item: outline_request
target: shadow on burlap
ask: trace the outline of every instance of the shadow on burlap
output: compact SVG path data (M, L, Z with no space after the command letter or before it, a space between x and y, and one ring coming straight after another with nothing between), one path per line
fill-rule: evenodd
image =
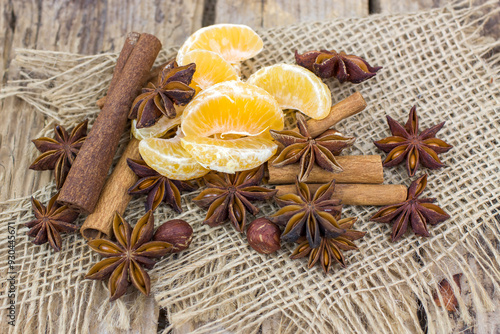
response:
M455 147L441 157L448 167L438 170L423 170L430 175L424 197L436 197L439 204L453 218L430 229L431 238L421 238L409 233L396 243L390 243L390 226L367 221L378 209L374 207L345 206L343 215L359 217L356 228L368 233L357 243L359 251L346 252L348 267L335 266L328 276L318 267L307 270L305 260L289 260L294 245L287 245L275 255L260 255L248 247L244 237L228 226L213 228L200 225L205 213L190 201L197 193L182 196L184 213L177 215L163 205L154 213L157 224L171 218L185 219L193 225L196 234L189 250L162 260L151 272L154 298L167 311L171 329L189 323L200 333L227 330L233 332L256 332L266 320L281 332L409 333L421 331L417 314L418 302L426 313L430 333L447 333L452 331L452 323L446 311L436 305L432 296L442 278L452 282L452 275L461 271L464 290L458 300L460 310L456 316L465 324L474 325L476 312L493 311L498 297L485 292L486 283L498 292L500 272L498 240L500 236L498 208L500 172L500 121L498 73L499 55L483 58L500 43L481 39L479 32L489 17L500 10L494 1L480 7L469 8L451 7L408 15L372 16L361 19L341 19L261 31L265 44L264 51L254 59L243 64L242 71L246 77L260 67L282 62L293 63L293 53L322 48L342 50L362 56L372 64L385 66L376 77L360 85L339 85L334 79L329 83L335 103L359 89L369 105L365 111L340 123L336 129L358 138L352 150L343 154L380 154L371 141L389 136L385 114L405 123L410 107L417 104L422 130L443 120L447 123L438 136ZM152 307L139 293L131 292L124 298L109 305L105 284L83 279L84 275L99 256L92 253L79 235L64 236L63 251L56 255L47 247L30 244L23 224L32 219L30 202L28 196L0 203L0 269L7 274L7 227L10 223L16 229L17 313L15 332L89 332L100 322L117 331L138 328ZM98 111L94 102L106 93L117 54L89 56L19 49L14 63L20 68L21 80L2 89L0 97L17 96L48 116L43 134L51 134L54 123L72 125L86 117L95 118ZM385 170L385 184L411 183L403 166ZM144 213L143 198L131 201L125 216L133 224ZM56 190L51 184L34 194L45 203ZM8 302L6 285L1 294L0 319L6 319ZM276 212L274 203L260 204L261 216ZM158 64L175 55L175 49L161 51ZM29 152L34 158L38 153L31 147ZM128 135L123 135L122 144L126 143ZM466 308L465 296L471 300Z

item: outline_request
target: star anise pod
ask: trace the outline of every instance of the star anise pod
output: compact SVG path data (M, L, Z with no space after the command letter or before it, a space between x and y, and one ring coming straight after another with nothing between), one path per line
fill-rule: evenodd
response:
M56 184L57 189L61 189L69 170L75 159L86 138L87 127L88 121L86 120L79 124L72 130L70 134L61 126L57 125L54 130L54 138L42 137L31 141L42 154L38 156L29 168L35 170L54 170L55 174Z
M386 167L392 167L398 165L406 159L406 166L409 176L414 176L420 164L431 169L437 169L445 166L439 159L438 154L446 152L453 147L442 140L435 137L438 131L444 126L445 122L440 123L419 133L419 127L416 106L413 106L410 111L409 118L404 127L389 116L387 116L387 120L392 136L373 142L377 147L388 154L383 164Z
M296 50L295 55L296 63L308 69L321 78L325 78L336 77L339 81L341 83L348 81L352 83L360 83L376 75L376 72L383 68L381 67L372 67L370 64L360 57L353 55L349 55L344 52L337 53L335 50L330 51L326 50L322 50L320 51L310 51L300 55Z
M132 195L141 194L148 194L145 204L146 211L152 210L154 211L160 204L162 202L169 204L175 212L180 213L182 212L181 203L181 191L193 191L197 188L187 181L172 180L160 174L149 166L142 160L135 160L130 158L126 160L128 165L139 178L139 179L133 186L129 188L128 193Z
M340 216L342 207L340 199L334 199L333 194L335 186L334 180L321 186L314 194L311 194L309 187L304 183L296 181L297 194L288 194L276 197L275 201L282 208L269 218L272 222L285 227L280 239L289 242L296 242L301 236L305 236L311 248L316 248L320 246L322 237L334 238L347 232L339 224L337 220Z
M339 220L338 223L341 229L345 230L346 232L335 237L321 237L320 246L312 249L308 240L304 238L304 239L294 251L291 256L292 259L296 259L309 256L308 265L308 269L315 265L314 264L319 263L322 267L325 273L329 272L332 263L338 263L344 267L346 266L345 258L341 251L353 250L357 250L357 248L353 241L361 238L367 233L350 229L355 222L358 219L352 217Z
M264 165L259 167L251 170L239 172L231 174L211 172L204 177L207 188L201 192L198 196L193 199L194 203L203 208L208 208L207 214L203 223L213 227L221 224L228 219L238 232L244 232L246 221L246 211L250 212L252 215L256 215L260 210L251 203L253 201L263 201L271 198L276 194L277 190L268 189L259 186L264 176Z
M150 291L150 278L144 268L148 269L152 269L156 263L152 258L160 258L169 252L172 247L171 243L160 241L152 241L154 226L154 219L152 211L148 211L143 217L139 219L133 230L129 224L116 212L113 222L113 230L117 243L106 239L94 239L87 244L95 251L102 255L105 259L95 264L89 271L86 276L87 279L104 280L109 276L108 288L110 292L110 301L118 299L125 293L128 286L132 284L145 295L149 295Z
M299 181L305 181L308 177L315 163L324 169L334 173L341 172L343 169L335 159L335 155L339 155L343 149L352 146L355 140L355 137L346 137L332 129L327 130L321 134L313 138L310 135L305 118L298 112L296 116L299 133L289 130L280 131L270 130L272 137L285 146L278 156L271 162L273 166L279 167L297 162L300 158L300 166Z
M434 198L426 198L420 199L419 197L427 185L427 174L424 175L412 182L408 190L407 200L401 203L383 207L369 220L382 223L392 223L392 241L395 242L405 233L410 223L415 234L423 236L429 236L428 228L428 224L434 225L451 217L442 209L433 203L437 200Z
M178 66L176 62L172 61L159 73L156 85L151 82L143 89L141 94L134 99L129 115L130 120L137 118L136 128L140 128L149 127L155 124L159 118L163 115L170 118L176 118L176 112L174 104L181 106L185 105L195 96L195 90L189 86L196 68L194 63L183 66Z
M33 211L36 218L24 225L30 228L27 235L35 238L32 242L37 245L40 245L49 242L50 246L56 251L61 251L62 241L60 233L65 232L69 233L78 230L77 226L73 224L79 214L77 212L70 209L65 205L61 205L57 203L58 193L49 200L47 207L46 207L33 197L31 198Z

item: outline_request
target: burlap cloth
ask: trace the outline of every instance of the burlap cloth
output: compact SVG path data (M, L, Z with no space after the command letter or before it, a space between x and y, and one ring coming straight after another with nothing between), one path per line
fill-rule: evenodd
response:
M288 259L293 245L287 245L275 255L263 256L250 249L243 237L228 226L211 228L200 224L205 214L190 201L195 194L183 195L183 214L177 215L164 205L155 212L156 224L175 217L188 220L196 230L191 247L181 254L164 258L151 272L154 298L167 312L170 325L176 327L189 321L196 322L199 333L226 330L233 332L257 332L261 323L270 318L281 332L400 333L421 331L416 311L418 302L426 314L430 333L448 333L452 327L448 313L434 302L433 295L440 280L462 271L464 291L458 299L460 310L455 316L466 324L474 323L474 312L494 310L493 296L486 293L485 284L492 284L492 291L500 291L498 236L500 132L498 76L500 56L483 57L500 42L483 40L479 33L484 22L499 9L497 0L480 7L456 6L408 15L372 16L360 19L336 19L327 22L304 24L259 32L265 41L264 51L242 68L245 77L262 66L283 62L293 63L293 52L322 48L342 50L365 57L373 65L385 66L376 77L360 85L340 85L334 80L329 82L334 101L339 101L359 89L369 105L365 111L339 124L338 130L359 137L349 154L380 154L371 141L389 135L384 115L389 115L401 122L406 121L410 107L417 104L422 128L447 121L439 136L455 147L441 156L448 167L429 172L429 185L424 196L433 197L453 218L431 229L431 238L421 238L409 233L397 243L390 243L390 226L367 222L378 208L345 206L344 215L360 217L356 227L368 233L358 243L359 251L347 251L348 265L345 269L337 266L326 276L318 266L307 271L305 261ZM3 329L21 333L42 332L90 332L100 323L119 331L141 323L151 307L139 293L131 292L122 299L109 305L106 284L84 279L84 275L99 256L91 252L79 234L64 236L63 251L55 254L47 245L37 246L30 243L23 224L32 219L29 196L1 203L0 226L0 263L2 282L0 317ZM98 111L95 101L105 94L118 54L103 54L92 56L22 49L17 51L15 65L20 66L20 80L3 88L1 97L15 95L31 104L34 111L47 114L47 126L43 132L50 135L54 123L72 125L86 117L94 119ZM8 224L16 229L16 328L6 325L8 284L3 284L7 271ZM404 166L385 170L386 183L411 183ZM143 197L131 201L125 218L133 224L144 212ZM45 203L56 190L53 183L33 194ZM275 212L275 204L260 204L261 216ZM175 47L162 52L158 63L175 55ZM35 158L37 153L33 147L22 147ZM464 298L469 300L467 309Z

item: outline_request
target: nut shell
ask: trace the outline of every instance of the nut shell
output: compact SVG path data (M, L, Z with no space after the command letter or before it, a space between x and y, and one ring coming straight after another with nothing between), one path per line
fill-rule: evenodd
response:
M280 228L269 220L265 218L258 218L252 222L249 226L247 230L247 239L249 244L253 249L262 254L270 254L275 252L281 248L280 240L281 232Z
M175 219L166 222L159 226L154 234L153 239L155 241L164 241L172 244L173 245L171 253L177 253L182 251L188 248L192 240L193 230L189 223L183 220L179 219Z

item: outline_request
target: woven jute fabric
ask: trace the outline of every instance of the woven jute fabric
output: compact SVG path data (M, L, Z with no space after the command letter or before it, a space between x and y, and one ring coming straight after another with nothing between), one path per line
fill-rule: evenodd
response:
M424 197L433 197L452 218L430 229L431 237L424 238L408 233L398 242L390 243L390 225L368 222L369 218L377 211L377 207L345 206L342 215L359 217L355 228L367 232L357 243L359 250L346 252L348 267L335 266L327 275L318 267L308 270L306 260L289 260L294 245L286 245L274 255L261 255L249 248L244 237L228 225L212 229L201 224L205 213L190 201L198 192L182 196L183 213L177 215L163 204L155 213L156 224L175 217L191 222L195 234L190 248L182 253L166 257L151 271L152 293L158 305L167 311L170 329L191 322L197 333L220 331L256 333L264 322L272 322L277 331L285 333L412 333L421 331L417 309L423 309L426 315L429 333L449 333L453 328L448 313L432 299L442 278L453 282L452 275L461 272L463 293L458 297L459 310L454 317L473 325L475 311L494 311L493 296L486 293L485 284L491 285L494 292L500 289L498 207L500 176L500 120L498 76L500 57L488 55L500 43L483 39L480 35L481 26L499 9L497 0L478 7L454 6L408 15L372 16L360 19L336 19L327 22L304 24L259 32L265 43L264 51L241 67L245 77L264 66L283 62L293 63L294 50L335 49L362 56L372 64L385 67L372 79L360 85L340 84L334 80L328 81L334 101L340 101L358 89L369 104L365 111L344 121L337 126L338 131L358 137L354 147L343 154L380 154L371 141L389 136L385 116L389 115L402 123L406 121L410 107L417 105L422 129L446 120L439 137L455 147L441 156L447 167L437 170L421 170L430 174ZM141 322L152 307L139 293L131 291L122 299L109 304L106 284L84 279L84 274L100 257L90 250L80 235L64 235L62 252L54 253L47 245L34 246L26 235L24 224L32 219L30 197L22 197L0 203L0 271L3 281L8 272L8 226L16 232L15 258L16 284L16 326L9 331L24 333L88 332L103 324L110 330L121 331ZM13 82L2 90L0 97L16 96L47 116L47 125L41 134L52 134L54 123L71 126L85 118L94 119L99 111L94 102L105 95L118 54L88 56L20 49L13 64L19 67L20 81ZM410 185L411 180L403 166L385 169L385 183ZM129 205L124 217L132 224L144 214L143 198L136 198ZM7 319L9 300L7 283L0 293L0 319ZM53 183L33 193L36 198L45 203L56 191ZM271 202L259 205L261 216L272 214L278 207ZM175 47L161 52L158 64L175 55ZM35 158L37 151L31 147L24 149ZM124 133L121 150L129 138ZM457 296L459 287L451 283Z

